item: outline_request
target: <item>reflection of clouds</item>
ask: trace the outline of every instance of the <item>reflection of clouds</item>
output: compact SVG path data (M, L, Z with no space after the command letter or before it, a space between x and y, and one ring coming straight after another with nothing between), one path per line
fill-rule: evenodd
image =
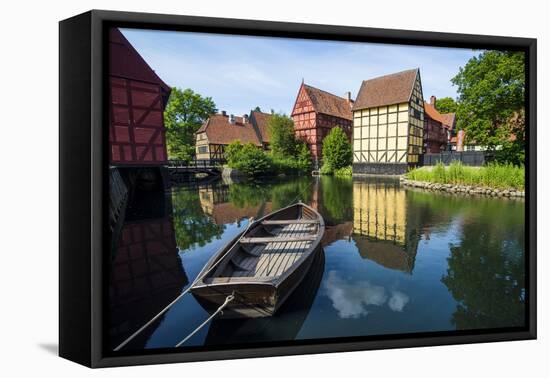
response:
M351 283L344 280L334 271L329 271L325 286L328 295L332 302L333 307L337 310L339 318L357 318L365 316L369 313L366 307L370 305L381 306L388 302L389 308L393 311L401 312L410 299L407 295L397 290L392 290L389 300L385 287L374 285L365 280Z
M399 291L394 290L393 292L392 290L392 295L388 302L388 305L392 311L401 312L406 304L408 303L409 299L409 297L405 294Z

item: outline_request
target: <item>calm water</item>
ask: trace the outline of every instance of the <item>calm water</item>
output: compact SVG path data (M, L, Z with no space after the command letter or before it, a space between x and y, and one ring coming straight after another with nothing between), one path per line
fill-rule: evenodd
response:
M524 262L524 202L517 200L461 197L403 189L395 179L348 179L303 177L270 182L227 184L221 181L176 188L167 193L161 192L137 193L135 202L128 207L124 224L117 230L112 263L110 289L110 343L115 346L147 321L189 285L212 254L245 228L249 217L258 217L300 199L317 209L324 217L327 229L323 243L324 250L303 282L273 318L244 320L215 320L190 339L185 346L232 344L252 342L456 330L520 326L524 324L525 275ZM131 349L172 347L209 316L191 295L187 295L126 348Z

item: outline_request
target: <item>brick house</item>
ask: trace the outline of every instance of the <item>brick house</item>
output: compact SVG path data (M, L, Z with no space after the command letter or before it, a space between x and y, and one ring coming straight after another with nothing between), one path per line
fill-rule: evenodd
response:
M351 108L353 104L349 91L345 97L340 97L333 94L311 86L301 83L291 115L294 123L296 137L306 142L316 165L318 165L322 157L322 141L333 127L340 127L351 141L352 129L352 117Z
M260 148L269 149L269 143L268 122L271 115L264 113L253 111L250 115L236 116L232 114L228 115L224 110L222 113L210 116L203 124L195 134L196 150L196 158L199 160L225 160L225 148L232 142L238 140L243 144L252 143Z
M430 102L424 102L424 110L425 114L424 123L424 153L439 153L447 149L447 145L450 141L450 131L443 116L435 109L436 100L435 96L430 96Z

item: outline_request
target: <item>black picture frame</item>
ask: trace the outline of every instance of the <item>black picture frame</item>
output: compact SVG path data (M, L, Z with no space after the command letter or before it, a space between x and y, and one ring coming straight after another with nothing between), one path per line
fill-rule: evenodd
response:
M59 196L59 352L60 356L89 367L100 367L241 358L395 348L534 339L536 335L536 129L537 39L352 27L153 14L93 10L60 22L59 85L59 125L60 129L59 150L60 189ZM136 355L114 355L103 352L104 289L102 252L107 246L107 233L105 229L108 197L107 162L107 125L104 101L106 94L106 29L111 26L232 34L330 40L373 42L391 44L518 50L526 52L526 114L527 128L526 173L527 189L525 194L526 258L526 327L514 329L501 329L349 338L325 341L295 342L264 347L250 346L243 348L191 352L165 351Z

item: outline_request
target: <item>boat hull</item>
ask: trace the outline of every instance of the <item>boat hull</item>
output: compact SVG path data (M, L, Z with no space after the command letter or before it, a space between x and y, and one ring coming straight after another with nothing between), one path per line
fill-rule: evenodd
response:
M304 204L297 204L277 211L251 223L247 229L214 255L199 275L201 279L193 285L191 292L200 305L211 314L224 304L228 296L233 295L234 299L226 305L218 316L222 318L259 317L268 317L274 315L307 274L315 257L321 249L321 239L324 233L324 220L315 210Z
M237 318L248 317L252 318L272 316L283 304L302 281L304 277L308 272L315 257L320 252L320 246L310 253L306 258L286 279L277 284L267 283L260 284L256 283L237 282L231 283L210 285L206 284L196 285L191 291L194 297L207 312L212 313L218 309L229 295L234 295L235 299L226 306L218 318Z

